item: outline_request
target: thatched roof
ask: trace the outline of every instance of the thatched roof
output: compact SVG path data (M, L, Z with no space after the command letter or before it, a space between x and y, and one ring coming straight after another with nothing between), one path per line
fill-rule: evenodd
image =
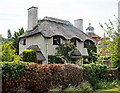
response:
M75 50L71 52L71 58L81 58L82 55L81 54L79 50L77 49L73 49Z
M81 31L72 25L69 21L63 20L58 19L49 17L46 17L44 18L39 22L37 26L32 29L34 30L28 31L26 32L19 37L19 39L22 38L31 36L39 33L46 38L50 38L56 35L58 35L64 38L65 39L69 39L76 38L80 40L81 41L86 41L84 40L88 39L94 42L96 41L94 40L82 31Z
M45 59L45 58L40 49L38 46L39 45L32 45L27 48L28 49L34 49L32 50L36 51L37 59L39 61L44 61ZM22 53L18 56L23 57Z

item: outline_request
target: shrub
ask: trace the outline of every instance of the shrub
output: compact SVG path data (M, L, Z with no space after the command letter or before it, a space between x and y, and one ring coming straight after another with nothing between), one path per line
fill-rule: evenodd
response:
M107 89L118 88L118 80L116 79L117 80L109 81L105 80L103 81L99 81L99 82L95 84L94 88L96 89L94 90L101 89Z
M100 89L106 89L105 82L101 81L100 81L94 85L95 90Z
M89 82L93 87L95 84L96 83L99 81L104 79L105 77L105 73L107 70L107 66L105 65L98 64L92 63L91 64L87 64L83 65L85 76L85 78L88 82L89 80Z
M34 50L30 49L25 49L22 51L23 57L23 61L30 62L34 62L36 57L36 52Z
M87 49L89 56L89 60L90 62L94 62L98 60L97 59L95 53L97 53L97 47L94 45L89 45Z
M86 82L82 82L78 87L77 85L76 90L81 92L82 93L90 93L94 90L93 89L89 83L90 82L84 81Z
M67 92L68 93L68 92L71 93L91 93L93 90L90 84L88 83L90 82L84 81L82 83L77 86L70 86L63 90L65 93ZM54 91L52 92L56 91L60 91L60 88L56 87L58 88L51 89L50 92L51 92Z
M54 55L48 55L48 62L49 60L48 64L52 64L55 63L56 56Z
M3 86L3 91L8 93L9 91L13 91L15 89L22 89L20 88L27 90L25 91L29 90L31 92L35 93L42 92L46 92L54 87L61 87L61 91L69 86L76 86L80 84L83 80L83 72L81 67L75 65L69 64L52 64L46 65L48 64L40 65L39 65L31 63L16 63L10 64L8 63L3 66L3 73L4 77L3 79L3 83L2 88ZM14 75L15 73L15 77Z
M75 44L69 41L66 42L59 45L57 46L59 47L56 47L57 52L57 56L59 56L64 57L65 61L65 62L70 63L71 63L72 60L71 59L70 53L74 50L76 46L74 45Z

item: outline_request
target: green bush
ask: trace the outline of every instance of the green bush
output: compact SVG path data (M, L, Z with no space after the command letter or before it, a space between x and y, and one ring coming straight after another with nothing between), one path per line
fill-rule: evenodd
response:
M100 81L94 85L95 90L100 89L107 89L118 88L119 83L118 85L119 81L117 79L112 81L103 80L105 81Z
M24 71L26 67L24 66L29 63L25 62L22 62L18 61L19 62L0 62L0 66L1 64L2 66L1 65L2 69L3 72L2 77L4 81L7 81L11 78L9 77L16 78L16 76L18 76L23 69ZM30 62L29 64L31 64ZM32 62L32 64L33 64L33 63Z
M85 78L88 82L89 80L89 83L93 86L101 80L105 79L105 73L107 70L107 66L105 65L98 64L92 63L90 64L85 64L83 65L85 76Z
M48 64L52 64L55 63L56 56L54 55L48 55L48 62L49 60Z
M36 57L36 52L34 50L30 49L25 49L22 51L23 57L23 61L30 62L34 62Z
M94 88L95 90L100 89L106 89L106 87L105 82L101 81L100 81L94 85Z
M89 82L85 81L86 82L82 82L79 86L77 86L75 90L80 91L82 93L92 93L93 89L91 85L90 86Z
M82 83L77 86L70 86L63 90L65 93L67 92L68 93L92 93L93 89L89 83L90 82L84 81ZM58 88L51 89L50 92L51 92L54 91L52 92L56 91L60 91L60 87L56 87Z
M97 53L97 47L94 45L89 45L87 49L89 56L89 60L90 62L94 62L97 61L97 58L94 53Z

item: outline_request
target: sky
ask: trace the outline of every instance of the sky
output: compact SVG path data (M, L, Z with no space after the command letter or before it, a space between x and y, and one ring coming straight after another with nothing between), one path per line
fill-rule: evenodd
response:
M57 18L70 21L74 26L74 20L79 19L83 19L83 31L86 32L86 29L89 25L89 20L91 21L91 25L93 26L95 30L94 32L98 35L102 37L104 32L100 26L99 27L99 23L105 24L103 23L108 22L108 19L115 19L114 15L118 16L118 1L120 0L0 0L0 34L2 34L2 36L6 38L8 29L10 29L12 34L16 31L22 27L26 30L27 30L28 13L27 9L33 6L38 7L38 17L39 19L43 19L45 16Z

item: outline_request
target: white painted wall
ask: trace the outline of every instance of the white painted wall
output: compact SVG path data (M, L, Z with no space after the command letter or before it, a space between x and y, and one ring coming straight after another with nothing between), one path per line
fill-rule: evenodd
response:
M22 45L21 43L22 39L21 40L20 38L19 45L19 54L21 54L23 50L27 48L31 45L38 45L41 50L41 51L45 57L46 59L47 60L42 63L47 64L48 62L48 55L55 55L56 52L57 54L56 47L59 45L53 45L53 38L48 39L50 38L45 38L40 34L38 34L30 37L22 38L25 39L26 39L26 45ZM77 40L77 48L81 53L82 55L84 48L83 50L84 44L83 42L78 42ZM61 37L60 39L61 43L65 42Z

